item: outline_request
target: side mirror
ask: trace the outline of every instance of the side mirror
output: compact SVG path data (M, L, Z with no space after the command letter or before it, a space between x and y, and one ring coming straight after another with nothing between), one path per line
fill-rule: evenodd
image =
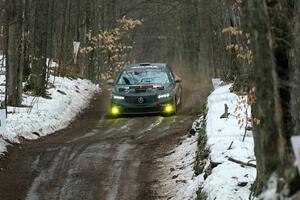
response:
M177 74L173 73L174 75L175 83L181 83L182 81L182 80Z
M176 83L181 83L182 81L182 79L178 77L176 77L175 82Z
M112 86L114 84L114 80L113 79L109 79L108 81L107 79L107 84Z

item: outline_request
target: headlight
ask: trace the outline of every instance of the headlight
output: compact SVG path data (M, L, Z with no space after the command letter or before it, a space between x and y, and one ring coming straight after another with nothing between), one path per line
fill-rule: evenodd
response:
M170 104L169 104L165 106L165 112L168 113L172 113L174 111L174 107Z
M120 114L120 108L116 106L113 106L111 109L111 113L114 115L116 115Z
M124 100L126 98L124 96L112 95L112 98L116 100Z
M168 93L164 94L158 95L158 99L161 99L170 97L170 95L171 94Z

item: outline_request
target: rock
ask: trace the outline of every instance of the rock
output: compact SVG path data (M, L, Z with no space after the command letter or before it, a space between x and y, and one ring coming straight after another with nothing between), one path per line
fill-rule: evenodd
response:
M240 187L244 187L249 183L247 182L238 182L238 186Z
M195 126L196 130L200 130L201 129L201 125L200 127L201 123L200 122L196 122L196 125Z
M174 179L178 178L179 175L175 175L171 178Z
M221 164L223 164L219 162L215 162L211 161L211 167L212 169L216 167Z
M192 130L191 128L189 132L191 136L192 134L194 136L196 134L196 130L192 128Z
M184 183L184 184L188 182L185 180L176 180L176 183Z

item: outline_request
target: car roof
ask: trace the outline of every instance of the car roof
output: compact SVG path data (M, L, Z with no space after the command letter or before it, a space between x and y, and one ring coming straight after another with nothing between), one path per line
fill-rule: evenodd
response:
M165 63L139 63L135 64L129 64L124 67L124 69L127 69L140 68L138 69L143 68L151 68L155 67L160 68L168 68L168 65Z

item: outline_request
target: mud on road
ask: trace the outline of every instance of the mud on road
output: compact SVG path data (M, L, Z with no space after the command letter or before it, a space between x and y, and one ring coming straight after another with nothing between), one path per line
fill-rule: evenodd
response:
M165 199L151 187L160 177L152 177L157 168L156 160L167 155L180 142L183 135L187 134L197 114L200 101L204 99L207 89L197 85L194 90L188 91L184 96L184 106L178 115L170 117L154 116L140 116L115 119L111 119L106 116L109 101L107 93L96 96L87 110L69 127L52 135L33 142L25 141L20 146L15 146L9 150L9 154L0 160L0 200L9 200L26 199L30 200L51 199L86 199L109 200L122 199L126 200L137 199L145 200L150 199Z

